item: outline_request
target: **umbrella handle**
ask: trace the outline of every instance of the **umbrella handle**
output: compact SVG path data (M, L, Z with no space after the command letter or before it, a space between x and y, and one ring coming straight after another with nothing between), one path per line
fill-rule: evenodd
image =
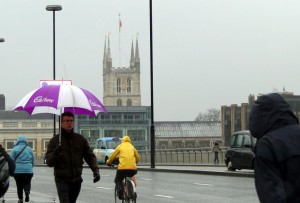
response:
M61 146L61 126L59 125L60 126L59 129L59 146ZM59 121L61 125L62 122L62 118L61 113L62 115L62 110L60 107L60 114L59 119L60 117Z

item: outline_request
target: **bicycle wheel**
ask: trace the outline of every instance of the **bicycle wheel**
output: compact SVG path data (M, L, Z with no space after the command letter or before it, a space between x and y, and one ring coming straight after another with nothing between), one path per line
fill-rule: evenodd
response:
M118 201L118 198L117 189L115 185L114 195L115 197L115 203L119 202Z
M120 203L118 202L126 203L127 202L126 199L124 199L120 200L118 194L116 186L115 185L115 190L114 194L115 198L115 203ZM124 196L125 196L125 195L124 194Z

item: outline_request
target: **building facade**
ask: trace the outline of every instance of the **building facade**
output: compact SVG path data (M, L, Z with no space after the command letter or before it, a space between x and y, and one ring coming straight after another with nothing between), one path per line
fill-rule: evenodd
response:
M5 98L4 94L0 94L0 110L5 110Z
M130 63L129 67L112 67L112 61L110 45L110 40L108 37L107 42L105 39L103 62L103 86L104 90L103 101L104 106L141 106L140 80L140 62L139 51L138 40L136 40L136 47L134 51L133 41L131 47L131 52Z
M34 154L37 156L43 156L45 152L50 139L53 135L54 128L53 123L53 116L49 114L39 114L31 116L24 112L4 111L0 111L0 143L6 150L10 151L13 147L16 140L19 135L24 135L28 139L29 145L33 150ZM58 123L55 125L58 126ZM58 129L55 130L58 132Z
M221 109L221 119L222 139L224 140L224 144L225 146L229 146L229 142L232 134L237 131L244 130L248 130L249 128L249 117L251 109L256 99L259 98L259 97L264 94L259 94L258 93L257 98L253 95L249 95L248 98L248 103L242 103L239 107L237 104L233 104L229 106L222 106ZM296 95L295 96L293 92L282 91L284 92L278 92L278 94L281 94L286 101L290 104L292 110L297 117L300 118L300 95Z

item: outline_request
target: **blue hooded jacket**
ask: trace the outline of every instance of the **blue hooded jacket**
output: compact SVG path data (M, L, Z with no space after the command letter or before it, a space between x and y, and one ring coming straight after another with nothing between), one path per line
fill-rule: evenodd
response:
M15 174L22 173L33 173L34 157L34 155L32 149L28 146L28 142L25 136L21 135L20 135L17 140L11 152L10 151L10 155L13 160L15 160L16 165ZM24 151L22 152L17 158L17 156L22 150ZM23 149L24 148L26 149L23 150Z

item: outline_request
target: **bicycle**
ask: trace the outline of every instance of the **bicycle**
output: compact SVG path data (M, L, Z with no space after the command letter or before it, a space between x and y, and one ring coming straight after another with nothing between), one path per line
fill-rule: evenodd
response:
M125 203L136 203L137 195L135 187L135 184L131 177L127 177L122 181L123 189L123 199L119 201L117 189L115 185L115 203L122 201L120 202Z

